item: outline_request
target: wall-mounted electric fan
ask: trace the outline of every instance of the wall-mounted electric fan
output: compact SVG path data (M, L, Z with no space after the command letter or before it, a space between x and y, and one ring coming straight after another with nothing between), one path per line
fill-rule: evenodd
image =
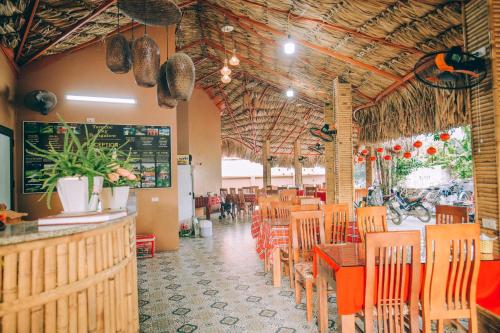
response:
M326 142L332 142L337 131L335 128L331 129L330 128L328 124L324 124L322 128L321 129L316 127L314 127L310 128L310 132L313 136L317 137Z

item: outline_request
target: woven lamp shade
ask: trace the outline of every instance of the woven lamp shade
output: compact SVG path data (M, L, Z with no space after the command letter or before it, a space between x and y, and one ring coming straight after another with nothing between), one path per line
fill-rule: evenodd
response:
M181 15L181 11L175 3L169 0L122 0L118 2L123 13L132 19L142 24L161 26L163 26L180 23Z
M156 85L159 73L160 61L160 54L159 47L153 39L146 35L145 35L134 41L132 49L132 59L134 76L137 84L142 87L152 87Z
M106 63L108 68L114 73L119 74L123 74L129 72L132 66L131 53L130 45L126 38L123 35L119 34L109 38L107 41L106 50Z
M170 109L177 107L177 99L173 98L170 92L166 76L166 71L167 63L165 62L160 68L160 70L157 85L157 95L158 105L161 107Z
M190 99L194 88L195 80L195 67L191 59L187 54L178 52L173 55L167 62L166 75L169 88L172 95L175 99L186 101Z

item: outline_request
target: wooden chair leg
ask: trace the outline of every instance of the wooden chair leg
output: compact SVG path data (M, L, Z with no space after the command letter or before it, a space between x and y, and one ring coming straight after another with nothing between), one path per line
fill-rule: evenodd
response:
M468 332L471 333L478 333L478 327L477 310L475 309L474 308L471 312L471 317L469 321L469 325Z
M306 317L308 322L312 321L313 315L313 279L309 278L310 279L306 279L305 283L306 295Z
M426 333L430 333L432 332L431 327L431 321L424 318L423 319L423 332Z
M294 270L293 259L291 253L289 253L288 266L289 273L290 279L290 288L293 288L294 286Z
M296 304L300 304L301 302L301 288L299 274L297 273L295 273L295 298Z
M438 326L437 328L437 332L440 333L444 333L444 320L441 319L437 321Z

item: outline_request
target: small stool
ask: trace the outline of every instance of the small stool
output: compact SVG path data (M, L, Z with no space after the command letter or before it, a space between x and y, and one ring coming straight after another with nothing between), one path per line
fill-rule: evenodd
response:
M142 235L137 235L136 238L137 258L150 258L154 257L155 249L155 235L153 234L144 234Z

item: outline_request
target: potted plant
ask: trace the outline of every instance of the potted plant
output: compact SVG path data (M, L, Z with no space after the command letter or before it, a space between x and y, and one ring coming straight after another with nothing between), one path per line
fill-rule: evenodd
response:
M119 149L110 151L111 157L109 164L110 169L109 171L104 179L104 187L101 193L100 200L101 198L102 209L109 209L116 210L125 209L127 204L130 188L138 182L138 178L132 171L133 167L132 166L133 159L131 158L130 153L126 154Z
M64 213L79 213L97 210L99 194L102 188L104 177L109 169L109 160L97 145L97 138L106 127L102 127L96 134L89 134L85 126L85 142L81 142L74 129L61 119L64 133L62 150L56 150L53 145L49 143L49 149L42 149L28 142L33 150L26 151L29 154L52 162L31 176L36 180L42 182L42 188L45 192L41 198L46 198L47 206L50 210L53 192L57 189Z

